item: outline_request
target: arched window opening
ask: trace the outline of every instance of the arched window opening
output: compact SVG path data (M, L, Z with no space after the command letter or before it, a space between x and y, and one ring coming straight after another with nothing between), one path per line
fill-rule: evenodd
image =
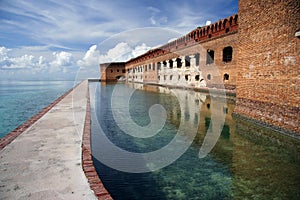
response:
M172 80L172 75L170 75L170 80Z
M167 66L167 62L165 61L163 61L163 67L166 67Z
M214 51L209 49L208 48L207 53L206 64L210 64L214 63Z
M158 70L161 70L161 63L159 62L158 61L157 66Z
M199 81L200 77L199 75L196 75L195 78L196 81Z
M182 67L182 63L180 58L177 58L176 60L177 64L177 68L181 68Z
M224 74L223 80L226 81L230 80L229 79L229 74L225 73L227 74Z
M206 106L208 110L209 108L210 110L210 104L208 102Z
M188 81L189 77L188 75L185 75L185 80Z
M173 66L173 62L170 58L169 62L169 66L172 70Z
M223 50L223 62L227 62L225 63L230 62L232 61L232 56L233 50L231 46L227 46L229 47L225 47Z
M186 67L190 67L190 57L189 56L185 56L185 65Z

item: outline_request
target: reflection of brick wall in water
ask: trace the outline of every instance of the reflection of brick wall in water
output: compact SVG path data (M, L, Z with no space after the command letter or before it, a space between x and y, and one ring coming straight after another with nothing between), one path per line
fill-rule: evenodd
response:
M300 128L299 124L300 114L299 106L300 102L300 89L299 64L300 48L299 39L294 35L300 28L300 2L295 0L277 1L271 1L263 0L259 1L247 0L239 0L239 34L237 76L237 103L236 112L276 126L282 127L289 130L300 133Z

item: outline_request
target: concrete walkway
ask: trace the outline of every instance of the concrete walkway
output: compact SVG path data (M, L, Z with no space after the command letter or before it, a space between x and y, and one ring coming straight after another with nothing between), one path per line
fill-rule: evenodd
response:
M82 137L86 112L88 84L88 81L84 81L47 113L19 136L12 142L0 151L0 199L11 199L15 200L20 199L57 199L97 199L89 185L86 177L82 169L81 152ZM74 109L76 114L76 124L74 121ZM74 91L76 94L76 98L72 99Z

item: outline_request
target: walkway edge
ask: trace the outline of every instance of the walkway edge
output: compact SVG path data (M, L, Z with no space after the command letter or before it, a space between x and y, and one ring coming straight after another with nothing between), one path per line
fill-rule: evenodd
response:
M112 200L112 198L109 193L104 186L99 177L94 166L92 158L91 145L91 124L90 105L90 101L89 88L87 91L87 103L86 114L83 133L82 146L82 167L86 177L87 177L91 189L92 189L99 200Z

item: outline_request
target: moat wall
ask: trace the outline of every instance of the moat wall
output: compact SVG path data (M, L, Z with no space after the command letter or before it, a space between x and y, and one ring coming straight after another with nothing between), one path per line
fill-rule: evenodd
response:
M236 92L237 100L235 111L237 113L293 132L300 133L299 119L300 119L300 90L299 59L300 53L299 38L294 35L300 29L300 1L291 0L281 1L275 1L263 0L259 1L245 0L239 0L239 26L237 72Z

